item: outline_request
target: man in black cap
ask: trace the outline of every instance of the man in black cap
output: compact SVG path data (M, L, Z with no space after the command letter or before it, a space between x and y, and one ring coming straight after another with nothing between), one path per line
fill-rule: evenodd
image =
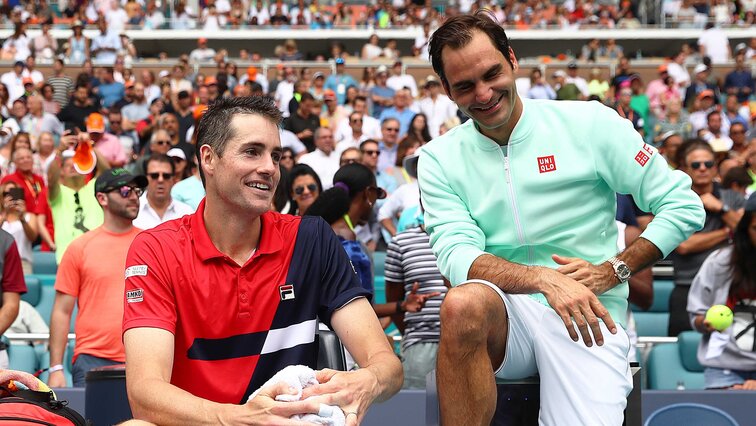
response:
M79 309L74 330L79 337L74 348L72 372L73 386L84 387L86 372L97 367L124 363L125 355L121 335L124 289L123 268L131 242L141 230L131 225L139 211L139 197L148 183L144 176L131 174L123 168L105 170L97 179L95 185L95 196L104 213L104 221L102 225L86 233L72 242L67 248L59 266L55 285L56 295L50 319L50 364L48 384L52 387L63 387L67 385L63 365L64 355L73 307L78 304Z
M582 97L581 99L587 99L590 94L587 81L582 77L578 76L578 66L575 61L571 61L568 65L567 70L567 74L566 83L570 83L574 84L580 90Z

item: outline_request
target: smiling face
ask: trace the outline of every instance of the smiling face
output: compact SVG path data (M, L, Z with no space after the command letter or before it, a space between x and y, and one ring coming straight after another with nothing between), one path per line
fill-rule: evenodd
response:
M279 163L282 152L278 127L268 119L255 114L236 114L230 122L234 135L228 140L222 155L217 155L209 145L201 145L201 162L206 179L208 196L212 196L231 209L258 216L270 209L276 187L280 179Z
M520 116L522 105L515 88L515 73L518 67L514 54L510 49L511 66L505 57L493 44L488 36L476 29L470 42L460 49L444 48L442 54L447 93L463 112L474 120L484 134L498 141L507 139Z
M297 204L300 214L304 214L308 208L312 205L319 195L319 191L315 179L309 175L300 175L295 178L292 184L292 190L291 197Z

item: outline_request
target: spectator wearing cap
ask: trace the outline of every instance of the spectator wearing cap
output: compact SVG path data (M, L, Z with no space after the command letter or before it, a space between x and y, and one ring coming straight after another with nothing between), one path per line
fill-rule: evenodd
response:
M715 100L715 92L711 90L703 90L696 98L698 107L696 111L691 113L689 118L693 132L697 133L698 131L707 127L708 114L716 109Z
M372 104L372 116L375 118L380 117L380 114L387 108L393 106L393 99L395 92L395 90L387 85L388 77L388 69L385 65L381 65L376 69L375 84L371 89L369 93Z
M325 76L322 72L318 71L313 74L312 79L312 83L308 90L313 96L318 103L322 103L326 90L324 86L325 82Z
M86 372L97 367L119 364L126 360L121 336L122 330L124 287L124 266L129 247L140 230L131 224L139 212L140 201L139 197L148 181L144 176L130 174L123 168L105 170L94 182L94 198L104 214L102 225L92 230L69 245L60 263L56 277L55 287L56 293L50 320L50 374L47 383L52 387L66 387L66 382L62 367L73 308L78 306L75 329L77 335L87 337L75 339L72 371L73 387L84 387ZM97 256L92 253L107 253L107 256Z
M427 92L427 96L421 99L418 103L419 110L426 115L428 120L427 125L432 138L439 136L439 130L442 124L447 120L457 115L458 108L454 102L450 100L448 96L442 92L441 83L435 75L429 75L425 81L425 88Z
M121 167L126 163L127 158L122 146L118 138L110 133L106 133L104 117L99 113L91 113L86 120L86 129L93 143L94 148L99 151L103 158L110 166Z
M178 182L189 176L191 172L188 170L187 163L187 156L185 152L180 148L172 148L165 154L173 161L174 167L174 177L173 179L174 183Z
M205 190L200 177L199 170L195 162L188 158L186 161L186 166L185 175L189 173L189 176L177 182L173 187L171 191L171 197L175 200L182 202L188 205L195 211L205 196Z
M305 92L301 96L298 108L295 113L284 119L283 128L290 131L295 134L298 139L307 147L308 152L315 151L314 133L320 126L320 119L317 115L313 113L315 102L314 98L309 92Z
M171 191L175 182L176 171L175 164L172 158L163 154L153 154L145 161L145 174L147 178L147 185L145 194L140 199L139 212L133 223L136 227L144 230L153 228L167 221L180 218L187 214L193 213L195 209L184 203L172 198Z
M391 77L390 75L385 84L396 92L403 88L409 88L411 93L412 99L417 98L419 92L418 91L417 84L413 76L408 74L404 74L402 69L404 64L400 61L397 61L393 64Z
M315 130L314 136L315 150L302 156L298 160L298 164L305 164L309 166L316 172L320 179L324 189L330 188L333 184L333 177L340 166L339 164L340 154L335 151L335 143L332 130L326 127L321 127Z
M102 76L103 78L101 84L96 88L97 94L101 101L103 108L110 108L117 102L124 98L126 92L124 84L114 80L114 72L112 67L105 67Z
M44 132L49 132L59 137L63 134L64 126L55 115L45 112L43 108L43 99L38 95L34 95L29 97L27 101L28 113L21 120L21 130L28 133L32 140L32 145L35 146L40 134Z
M261 85L264 93L268 93L269 83L267 79L264 74L260 72L255 66L249 66L246 71L246 73L239 78L239 84L242 85L248 81L257 83Z
M87 117L91 114L99 111L99 107L90 95L89 88L85 85L79 85L74 90L72 98L65 108L60 111L57 116L60 121L64 123L66 130L71 130L75 129L84 130L86 126L85 123Z
M747 102L756 89L756 83L749 68L746 67L745 52L742 48L735 57L735 69L726 75L724 85L724 91L729 95L736 95L738 102L743 103Z
M391 107L384 110L379 117L380 123L384 123L386 119L392 118L397 120L400 124L399 138L403 138L408 132L411 121L415 114L410 108L413 100L410 89L406 88L403 88L396 91L394 98L394 105Z
M340 123L349 116L349 112L346 107L337 103L337 97L335 93L329 89L327 89L324 94L323 101L324 105L320 117L321 127L328 127L335 133Z
M207 38L202 37L197 40L197 47L190 52L189 57L189 62L196 64L207 63L212 62L216 54L216 50L208 47L207 44Z
M706 90L712 91L715 94L714 99L715 103L718 103L718 96L719 90L717 86L708 82L708 80L710 73L710 69L705 64L701 63L695 66L694 71L694 79L685 91L684 106L689 109L699 94Z
M121 40L117 31L109 31L107 20L100 18L97 25L100 33L92 39L91 48L91 55L95 64L109 65L111 66L116 62L117 54L122 48Z
M667 131L659 136L656 140L658 140L659 152L666 160L670 168L675 169L679 169L678 158L678 152L683 143L683 139L680 134L679 134L674 131Z
M587 81L582 77L578 76L578 65L574 60L568 64L567 71L566 83L571 83L575 85L579 90L581 94L581 99L587 99L590 94Z
M84 26L83 22L79 20L75 20L71 27L73 32L72 36L68 39L68 46L65 55L67 61L71 64L81 64L90 58L90 41L83 33Z
M5 85L8 91L9 101L11 103L20 97L24 95L25 90L23 80L24 77L23 72L25 68L25 65L23 61L16 61L13 66L12 70L5 73L0 78L0 82Z
M552 77L554 81L554 87L556 90L556 100L578 100L582 96L577 86L573 83L566 82L567 74L562 70L558 70L553 73Z
M346 100L346 94L347 88L351 86L358 87L357 81L350 75L345 73L345 59L338 57L335 61L336 67L335 72L327 77L325 83L324 88L333 90L336 94L339 105L344 105Z

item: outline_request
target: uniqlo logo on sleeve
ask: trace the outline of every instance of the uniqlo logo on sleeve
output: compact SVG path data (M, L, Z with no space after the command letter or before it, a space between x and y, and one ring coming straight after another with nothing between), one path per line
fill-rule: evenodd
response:
M650 158L647 154L642 151L639 151L635 157L636 162L638 162L641 166L645 166L647 162L648 162Z
M540 157L537 158L538 163L538 167L539 173L545 173L549 172L556 171L555 159L553 155L548 156Z

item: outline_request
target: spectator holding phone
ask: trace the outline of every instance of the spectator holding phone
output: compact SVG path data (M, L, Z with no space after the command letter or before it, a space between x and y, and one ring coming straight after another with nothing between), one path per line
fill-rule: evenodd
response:
M35 213L27 212L24 191L16 182L9 181L2 185L2 209L0 213L0 220L2 220L2 229L12 235L16 243L21 259L21 263L24 274L31 274L33 257L32 254L32 244L38 236L37 221Z

